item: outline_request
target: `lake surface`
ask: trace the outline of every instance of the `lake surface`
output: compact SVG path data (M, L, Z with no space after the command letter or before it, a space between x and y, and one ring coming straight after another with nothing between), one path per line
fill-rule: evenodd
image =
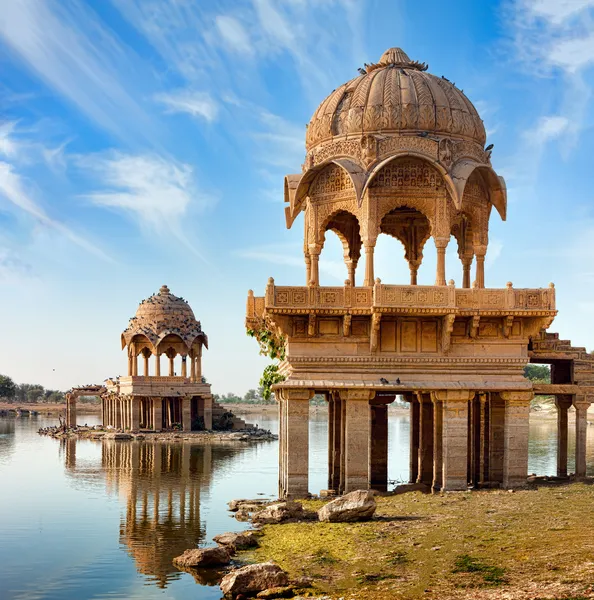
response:
M227 512L226 502L237 497L276 497L278 441L255 444L202 445L186 443L60 441L37 435L37 428L57 423L54 419L40 418L0 419L0 599L38 600L168 598L221 599L219 588L198 584L190 574L177 572L170 561L189 547L211 544L212 537L220 532L245 530L247 524L238 522ZM555 474L556 423L538 420L531 423L529 472ZM327 413L321 411L311 415L310 440L310 492L326 488ZM395 483L408 478L408 415L391 413L389 435L389 479ZM266 415L250 415L248 419L277 433L278 421ZM594 427L588 427L588 474L594 473ZM90 425L99 422L96 416L78 417ZM570 429L570 457L575 440Z

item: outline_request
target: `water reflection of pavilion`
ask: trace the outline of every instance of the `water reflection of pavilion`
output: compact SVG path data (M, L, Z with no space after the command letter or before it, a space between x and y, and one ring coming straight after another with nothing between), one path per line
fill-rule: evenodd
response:
M237 453L232 447L216 447L184 443L163 443L143 441L126 442L106 440L102 442L101 465L108 493L115 495L125 501L126 510L120 521L120 542L135 561L138 570L163 589L169 581L178 577L179 573L172 563L173 558L205 540L205 525L201 518L200 506L201 494L208 491L214 472ZM64 441L65 465L70 473L80 476L80 469L77 465L76 450L77 441L72 438ZM85 469L85 477L90 476L89 470Z

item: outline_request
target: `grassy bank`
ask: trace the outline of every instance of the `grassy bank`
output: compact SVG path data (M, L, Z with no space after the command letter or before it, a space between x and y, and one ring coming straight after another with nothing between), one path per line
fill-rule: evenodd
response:
M393 598L476 599L501 599L514 600L554 598L568 600L593 598L594 568L594 485L574 484L560 487L548 487L512 493L505 491L465 492L440 495L424 495L418 492L379 498L376 520L368 523L342 524L311 522L265 526L260 548L246 556L250 561L276 560L292 576L312 576L318 591L336 597L380 600ZM312 501L304 503L309 509L318 509L324 502Z

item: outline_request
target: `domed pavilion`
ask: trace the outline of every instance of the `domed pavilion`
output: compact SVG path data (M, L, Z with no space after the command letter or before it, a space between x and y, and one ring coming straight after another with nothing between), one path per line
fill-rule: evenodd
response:
M142 301L121 337L122 348L127 350L128 362L128 376L106 381L107 392L103 395L104 409L104 424L118 428L136 430L140 429L159 430L180 427L185 431L196 429L212 429L212 396L210 386L202 377L202 347L208 348L208 339L188 303L183 298L172 295L168 287L163 285L157 293ZM167 360L167 370L162 374L162 355ZM139 374L139 359L142 359L142 375Z
M503 221L507 215L506 185L490 164L493 144L486 146L486 129L477 111L463 91L445 77L428 73L427 65L410 59L400 48L390 48L376 63L359 68L359 76L336 88L318 107L307 126L305 159L301 173L285 176L284 194L287 228L303 214L305 285L280 287L270 278L263 297L248 296L246 326L264 341L273 336L285 352L279 370L286 379L275 387L280 415L279 493L283 496L305 496L308 492L308 404L313 394L325 394L329 409L328 488L338 493L369 487L385 491L387 484L387 406L399 395L410 404L410 480L435 489L458 490L470 487L517 487L527 483L529 405L535 393L555 394L559 411L558 475L567 476L567 408L576 406L576 475L585 476L585 412L594 392L593 356L547 332L556 314L555 286L533 289L486 287L484 266L489 244L489 224L493 207ZM383 283L374 265L374 248L382 233L401 241L411 280ZM344 286L320 286L319 263L328 230L336 233L344 248L345 280ZM522 373L529 361L552 364L552 385L534 386ZM416 285L427 244L434 244L437 258L434 285ZM457 252L461 270L446 274L446 252ZM360 260L365 261L362 281L354 277Z

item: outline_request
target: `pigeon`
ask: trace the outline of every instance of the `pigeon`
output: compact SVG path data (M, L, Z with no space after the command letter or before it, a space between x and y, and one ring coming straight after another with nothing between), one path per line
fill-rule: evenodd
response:
M397 378L395 383L398 385L401 384L400 378Z
M386 379L382 377L381 379L380 377L380 382L385 385L389 384L389 381Z
M491 144L485 148L485 152L487 152L493 149L494 145L495 144Z

